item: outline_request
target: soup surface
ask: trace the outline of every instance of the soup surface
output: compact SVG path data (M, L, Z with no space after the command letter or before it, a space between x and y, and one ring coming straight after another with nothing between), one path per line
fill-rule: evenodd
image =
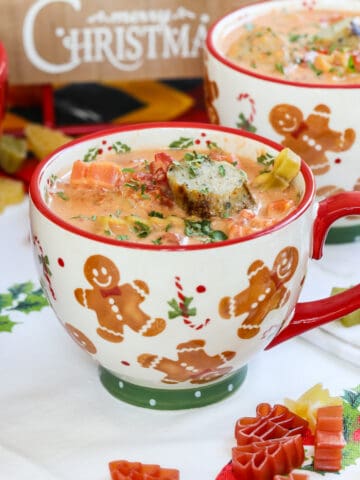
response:
M76 160L69 172L51 178L51 184L47 194L47 201L51 209L66 222L91 233L119 240L159 245L181 245L207 243L245 236L271 226L295 209L300 199L300 193L291 182L277 180L273 182L269 173L275 160L273 155L265 152L259 157L257 162L215 149L204 151L173 149L161 151L134 151L97 155L95 159ZM260 178L260 183L268 183L271 188L260 188L253 182ZM290 168L282 168L283 173Z
M289 11L282 9L258 17L244 25L229 36L225 42L226 55L230 60L239 65L256 72L290 81L309 83L360 83L360 10L356 12L316 10Z

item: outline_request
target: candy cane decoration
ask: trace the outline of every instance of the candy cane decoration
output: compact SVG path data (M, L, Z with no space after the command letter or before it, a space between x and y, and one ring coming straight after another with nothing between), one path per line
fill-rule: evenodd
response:
M317 0L303 0L302 5L305 8L309 8L307 9L312 10L315 6L317 2Z
M241 101L245 100L249 103L250 107L250 113L247 119L250 124L252 124L255 118L256 112L255 102L253 98L247 93L240 93L237 99L237 100Z
M204 322L200 324L196 324L191 321L186 313L185 300L186 298L183 292L183 286L182 286L180 277L176 276L175 279L175 284L177 291L177 296L179 300L179 306L182 312L182 314L183 322L191 328L194 328L195 330L199 330L206 326L210 321L210 318L207 318Z
M46 259L43 249L37 236L34 236L33 242L37 248L40 255L40 260L42 267L43 273L46 280L47 281L50 292L53 299L56 300L56 296L52 286L50 277L51 273L49 267L47 267L45 257Z

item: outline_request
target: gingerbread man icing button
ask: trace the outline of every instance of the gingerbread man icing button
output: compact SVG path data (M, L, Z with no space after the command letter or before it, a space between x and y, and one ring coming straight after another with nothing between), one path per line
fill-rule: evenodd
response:
M88 289L77 288L74 292L75 297L79 304L95 312L99 325L97 332L103 339L115 343L123 342L124 336L124 325L143 336L154 336L159 334L166 328L166 321L161 318L153 318L141 309L140 305L149 294L149 288L146 282L138 280L120 285L120 273L113 261L102 255L93 255L88 258L84 265L84 276L92 288Z

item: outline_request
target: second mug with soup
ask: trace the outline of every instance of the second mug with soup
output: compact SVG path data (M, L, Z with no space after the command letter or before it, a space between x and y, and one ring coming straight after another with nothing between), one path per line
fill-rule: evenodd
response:
M240 128L266 136L295 151L307 162L315 176L318 199L343 191L360 190L360 166L357 153L360 148L360 109L356 107L360 100L360 2L349 0L340 3L333 0L318 0L306 2L299 0L278 0L246 6L222 18L209 29L206 45L205 60L206 73L205 79L206 104L210 120L214 123ZM328 241L333 243L352 241L360 238L360 218L354 216L339 220L329 233Z

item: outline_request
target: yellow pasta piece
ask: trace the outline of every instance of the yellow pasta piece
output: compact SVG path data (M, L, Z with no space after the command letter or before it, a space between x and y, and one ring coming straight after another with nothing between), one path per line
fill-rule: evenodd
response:
M324 388L322 384L318 383L305 392L296 400L285 398L284 403L292 412L307 420L309 423L309 427L313 433L314 432L316 423L316 415L318 407L341 405L342 401L340 397L331 397L328 389Z
M288 148L281 150L275 159L272 170L268 172L261 173L254 178L253 185L263 190L276 189L282 190L286 189L299 172L301 163L300 157Z
M35 124L28 124L25 129L25 135L27 139L28 143L30 149L40 161L59 147L67 143L73 139L65 135L62 132L45 127L41 125Z
M23 183L17 180L4 177L0 177L0 212L2 212L6 206L19 203L23 200L25 195L24 190Z
M0 139L0 166L7 174L12 174L18 171L21 167L27 155L27 144L26 140L9 135L4 134Z

